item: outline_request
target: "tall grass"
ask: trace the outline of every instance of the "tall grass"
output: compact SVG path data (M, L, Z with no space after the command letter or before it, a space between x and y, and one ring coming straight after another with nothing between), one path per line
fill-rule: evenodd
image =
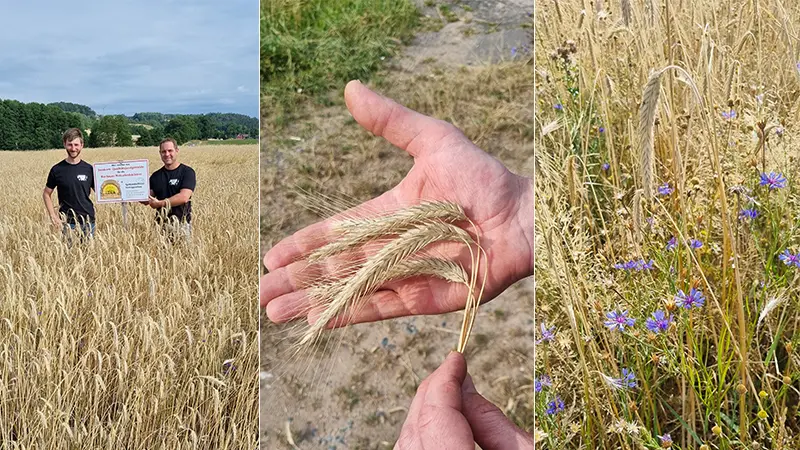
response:
M154 448L254 448L257 429L257 312L254 306L257 282L257 152L255 146L182 148L181 160L196 169L198 184L193 200L193 241L191 245L168 245L153 224L153 210L137 203L129 206L129 230L123 229L120 205L97 205L97 236L85 244L68 247L46 219L41 194L49 167L64 158L64 151L0 152L0 177L6 197L0 208L0 411L0 447L62 449L91 448L149 449ZM83 156L89 162L147 158L153 171L161 165L156 148L132 149L84 149Z
M799 5L770 1L666 2L622 2L626 19L617 22L617 4L587 10L577 0L539 5L536 20L538 124L537 145L537 320L541 327L535 359L537 441L546 448L799 448L797 347L798 341L798 227L796 119L800 113L796 92L800 86L796 30L800 17ZM579 181L562 166L575 160Z

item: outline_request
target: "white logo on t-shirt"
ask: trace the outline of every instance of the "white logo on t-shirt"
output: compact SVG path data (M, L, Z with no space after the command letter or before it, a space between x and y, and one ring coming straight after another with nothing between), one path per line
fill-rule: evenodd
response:
M77 174L77 179L82 182L85 181L87 181L88 178L87 175L83 174L79 174L78 176Z
M177 179L170 179L169 182L169 184L175 186L177 185L179 180Z

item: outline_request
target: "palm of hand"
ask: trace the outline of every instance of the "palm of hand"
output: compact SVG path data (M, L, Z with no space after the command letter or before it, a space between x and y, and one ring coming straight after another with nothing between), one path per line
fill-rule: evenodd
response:
M488 267L484 299L491 299L512 283L530 273L532 264L532 243L528 239L522 221L521 198L529 189L529 181L511 173L498 161L481 150L452 125L417 113L378 96L361 85L346 89L348 106L356 119L364 128L386 139L414 156L415 163L411 171L394 189L354 209L362 211L391 211L427 200L445 200L457 203L463 207L467 215L479 229L481 245L486 252L486 263L480 263L479 283ZM463 309L467 292L465 287L429 277L416 277L389 283L376 292L357 315L348 319L353 323L373 321L413 314L436 314ZM271 272L262 278L260 298L271 320L282 322L308 313L308 306L298 280L298 274L306 268L304 262L293 262L311 249L303 243L304 238L322 234L331 226L327 221L310 226L279 243L265 255L265 264ZM470 270L471 264L468 250L462 244L460 250L448 255Z
M486 263L482 259L479 280L483 278L484 264L488 263L487 285L484 295L487 299L493 298L526 272L525 262L531 260L532 248L510 248L524 241L524 232L518 220L520 196L524 190L523 180L510 172L498 161L482 151L453 127L439 122L435 127L453 128L441 138L436 138L443 132L429 128L419 135L421 151L408 175L394 188L388 192L385 206L389 209L415 204L425 200L447 200L460 204L480 232L480 243L487 253ZM404 314L434 314L459 310L465 306L466 290L447 282L420 276L387 285L398 295ZM468 271L471 265L468 252L462 250L456 258ZM473 232L468 224L466 230Z

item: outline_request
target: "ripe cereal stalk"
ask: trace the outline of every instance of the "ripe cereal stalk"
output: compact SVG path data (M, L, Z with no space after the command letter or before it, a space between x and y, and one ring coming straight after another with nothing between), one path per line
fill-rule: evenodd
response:
M477 290L477 281L481 254L486 255L479 243L478 229L468 218L460 206L452 202L432 201L412 206L384 216L369 218L345 218L333 224L332 229L339 234L339 238L310 253L306 258L313 263L342 253L361 250L378 242L387 242L384 246L371 255L339 274L340 278L319 278L308 281L307 291L312 307L321 311L314 321L304 332L296 346L298 349L313 347L320 341L323 332L332 321L343 318L350 318L357 314L364 302L384 284L390 281L417 276L433 276L455 283L464 284L467 288L467 299L457 351L463 352L474 324L483 289ZM465 244L470 252L471 268L469 276L460 265L446 259L416 256L428 246L438 242L459 242ZM476 239L462 229L450 222L469 222L475 231ZM484 271L484 286L486 281L486 271ZM478 249L478 253L474 252L473 245Z

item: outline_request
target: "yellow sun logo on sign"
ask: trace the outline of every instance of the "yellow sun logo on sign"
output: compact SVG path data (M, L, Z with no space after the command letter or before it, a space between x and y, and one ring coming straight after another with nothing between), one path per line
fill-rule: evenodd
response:
M116 181L110 180L105 180L101 186L100 195L102 199L121 199L121 189L120 185Z

